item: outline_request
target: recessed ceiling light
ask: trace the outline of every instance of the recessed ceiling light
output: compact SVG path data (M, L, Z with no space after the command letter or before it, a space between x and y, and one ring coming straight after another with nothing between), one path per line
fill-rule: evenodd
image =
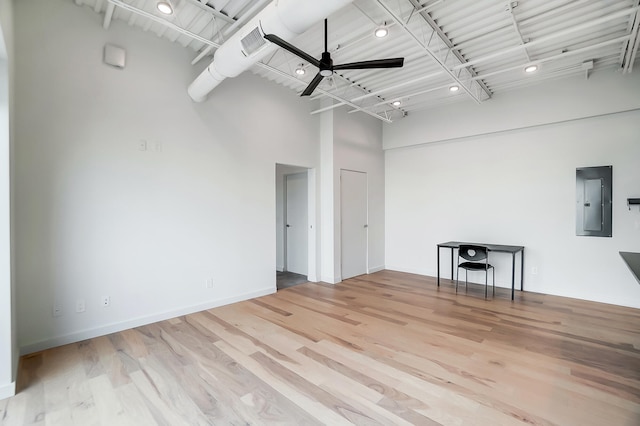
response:
M526 67L525 67L524 71L527 73L532 73L538 70L538 65L530 65Z
M169 15L173 13L173 9L170 3L165 1L161 1L157 3L157 8L161 13Z
M397 100L393 102L392 101L392 105L396 107L400 106L401 105L401 101Z
M295 71L297 75L304 75L306 71L305 70L302 63L296 69Z
M381 38L386 37L388 34L388 28L384 25L377 28L376 29L374 33L376 37Z
M459 86L455 85L451 86L449 88L450 93L451 92L456 92L460 90Z

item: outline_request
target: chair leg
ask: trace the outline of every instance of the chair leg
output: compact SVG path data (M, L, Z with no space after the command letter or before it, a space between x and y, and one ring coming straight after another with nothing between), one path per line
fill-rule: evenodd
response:
M489 269L485 268L485 299L487 298L487 294L488 280L488 270Z
M468 270L465 270L465 292L467 292L468 288Z
M493 284L493 296L495 296L495 268L492 268Z

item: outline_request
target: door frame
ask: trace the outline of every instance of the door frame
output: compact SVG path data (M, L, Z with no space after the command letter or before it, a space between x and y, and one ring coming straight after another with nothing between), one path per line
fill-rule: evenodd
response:
M286 180L285 175L303 172L307 172L307 213L308 217L307 254L307 280L311 282L318 282L319 273L318 268L319 263L317 257L317 237L316 210L317 206L316 197L317 192L316 183L316 169L304 166L279 163L275 163L275 173L276 179L278 179L280 170L285 170L282 175L283 200L282 198L283 219L286 219ZM276 226L282 226L283 246L283 263L286 269L286 220L283 220L282 224L276 223ZM274 269L278 270L277 259L276 255ZM275 239L273 243L277 245ZM277 232L275 238L278 238Z

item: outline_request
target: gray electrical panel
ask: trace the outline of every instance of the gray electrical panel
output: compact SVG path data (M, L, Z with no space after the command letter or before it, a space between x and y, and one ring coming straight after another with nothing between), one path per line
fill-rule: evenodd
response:
M600 167L588 167L576 169L576 235L581 236L589 236L612 237L612 166L602 166Z

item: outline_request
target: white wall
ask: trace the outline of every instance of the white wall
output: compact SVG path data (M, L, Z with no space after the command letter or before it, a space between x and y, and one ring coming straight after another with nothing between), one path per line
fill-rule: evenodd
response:
M439 142L509 130L514 130L587 117L632 110L640 108L640 73L622 75L617 71L610 69L589 75L589 80L581 77L563 79L515 91L497 95L481 104L474 103L462 93L453 95L467 100L446 107L436 108L410 114L406 118L384 126L384 148L389 149L433 142Z
M321 119L321 184L322 216L321 243L322 253L321 280L331 283L341 282L341 270L340 169L366 172L368 181L368 212L369 218L367 260L369 273L384 269L384 263L384 153L382 149L382 122L365 114L349 114L347 107L340 107L320 113Z
M17 59L16 97L17 259L19 338L24 353L175 315L275 291L275 163L318 167L319 120L310 114L311 104L300 101L296 94L248 73L222 83L204 104L192 104L185 89L200 70L188 65L195 53L114 21L109 31L102 30L101 17L86 7L78 7L68 1L47 0L16 3L15 48L22 53ZM103 46L107 41L127 49L127 65L123 71L101 64ZM87 312L75 313L76 299L85 299ZM53 302L62 304L63 316L52 317ZM111 306L105 309L99 305L103 295L111 296ZM215 278L214 289L206 289L206 279ZM139 151L140 140L147 140L148 151Z
M11 194L11 170L10 163L12 147L10 117L12 69L13 51L12 47L13 43L12 5L10 1L0 0L0 400L15 394L15 383L18 357L16 339L16 326L15 311L12 306L15 299L15 285L12 278Z
M362 113L348 114L347 107L334 108L334 154L335 158L334 175L334 201L336 208L336 212L340 212L340 170L343 169L363 172L367 172L368 196L368 273L384 269L385 259L384 245L385 237L385 191L384 187L385 177L384 151L382 149L382 121ZM336 220L336 259L339 265L341 256L340 245L340 220Z
M566 81L561 96L557 92L560 82L489 100L485 106L494 112L487 115L483 105L471 107L454 105L420 114L385 127L386 165L386 268L436 276L436 243L450 240L525 245L525 290L635 307L640 307L640 287L619 256L618 251L640 251L640 211L627 209L626 198L640 196L640 80L637 73L631 76L605 75L586 81ZM613 165L613 238L575 236L575 169L579 167ZM496 255L492 260L497 266L497 285L510 286L510 258ZM444 275L449 276L449 252L442 251ZM518 108L525 101L530 104L525 111ZM538 275L532 275L532 266L538 269Z

